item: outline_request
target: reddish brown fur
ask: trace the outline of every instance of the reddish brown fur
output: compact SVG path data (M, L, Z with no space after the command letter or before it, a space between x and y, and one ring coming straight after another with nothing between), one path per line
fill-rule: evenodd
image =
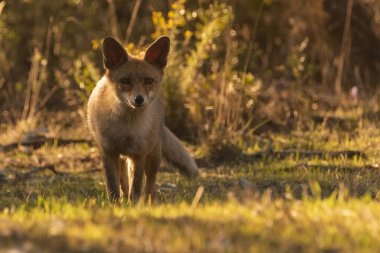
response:
M100 150L105 171L108 192L111 199L116 200L120 198L120 188L132 201L136 201L140 197L144 172L146 176L146 189L147 195L154 196L156 175L159 169L162 156L179 168L180 172L190 177L198 175L198 169L194 161L181 144L179 140L164 126L164 113L161 98L161 83L163 75L163 69L166 64L166 59L169 49L169 40L165 36L154 42L147 51L144 59L139 59L128 55L120 45L112 39L106 39L103 48L106 74L97 84L90 97L88 105L88 118L90 129ZM135 102L138 95L142 96L144 100L142 107L138 107ZM125 163L121 156L126 156L128 176L125 167ZM127 77L127 81L120 82ZM151 84L149 79L153 79Z

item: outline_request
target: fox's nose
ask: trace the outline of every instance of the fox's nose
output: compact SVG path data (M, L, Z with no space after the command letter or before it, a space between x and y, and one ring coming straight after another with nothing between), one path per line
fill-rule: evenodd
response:
M144 101L144 97L140 95L137 95L135 98L135 103L138 107L139 106L143 105Z

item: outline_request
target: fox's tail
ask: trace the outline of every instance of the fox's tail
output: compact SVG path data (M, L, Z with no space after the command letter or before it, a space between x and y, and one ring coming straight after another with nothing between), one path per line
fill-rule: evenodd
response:
M185 149L178 138L165 126L164 128L163 141L162 145L163 155L166 161L178 168L180 173L190 178L196 177L199 173L198 168L194 160L190 155Z

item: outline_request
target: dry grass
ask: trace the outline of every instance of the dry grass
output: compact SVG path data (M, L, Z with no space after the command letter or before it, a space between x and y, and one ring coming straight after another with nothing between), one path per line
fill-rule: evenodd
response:
M136 1L126 6L124 1L33 1L1 1L0 6L0 75L0 144L20 141L26 138L87 138L84 102L102 72L101 39L110 35L129 42L126 47L134 53L139 52L143 45L162 34L170 35L172 46L163 90L167 109L167 124L184 138L198 144L191 147L201 166L201 177L193 181L186 181L170 168L164 167L158 177L158 202L153 204L141 202L133 207L124 202L112 205L106 197L100 159L97 150L89 144L58 146L57 141L36 150L21 146L8 152L0 152L0 252L13 252L380 252L380 172L379 95L378 88L380 57L376 50L380 41L379 4L376 0L254 1L236 0L232 6L222 1L200 1L199 5L184 0L172 1ZM108 12L109 19L99 19L99 14ZM342 151L341 155L330 156L334 151ZM311 155L306 151L319 151L318 155ZM345 151L359 151L351 155Z
M21 149L0 154L1 181L0 198L0 226L1 250L22 250L28 252L118 252L123 251L146 252L305 252L375 252L380 250L379 225L380 164L378 146L380 136L375 126L368 126L351 133L325 129L306 132L295 132L287 135L275 134L268 136L274 150L286 150L290 149L335 151L356 149L365 153L366 157L299 157L295 154L285 159L273 157L254 159L244 162L243 154L219 165L204 164L201 170L201 177L194 181L187 181L167 168L159 174L158 182L159 188L158 203L151 205L143 202L134 207L124 203L115 206L109 203L105 195L102 173L92 169L100 169L99 157L95 149L87 145L77 145L62 147L46 146L38 150ZM56 170L65 174L56 174L49 170L30 173L32 168L52 163ZM252 145L251 150L247 149L247 154L267 148L262 139ZM199 186L204 186L204 192L196 197L200 202L196 205L192 204Z

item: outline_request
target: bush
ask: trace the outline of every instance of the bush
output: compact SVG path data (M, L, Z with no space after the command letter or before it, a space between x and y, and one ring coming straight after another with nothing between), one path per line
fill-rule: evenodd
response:
M123 0L94 1L84 0L65 0L56 2L43 0L2 0L0 4L0 47L0 92L1 122L16 124L20 121L30 122L32 128L38 124L40 112L55 110L76 110L82 108L90 92L103 72L100 48L102 39L107 36L118 37L133 54L142 51L144 45L163 34L169 35L173 45L164 82L164 91L167 113L167 124L179 135L189 140L203 139L229 141L250 135L259 126L267 122L283 127L307 114L315 107L314 99L319 92L333 94L338 97L347 93L355 86L361 97L370 97L377 92L380 69L380 56L375 48L380 44L380 4L374 0L354 1L350 0L334 1L324 0L308 1L238 0L232 5L227 1L202 1L197 3L184 0L170 1L136 1L139 5Z

